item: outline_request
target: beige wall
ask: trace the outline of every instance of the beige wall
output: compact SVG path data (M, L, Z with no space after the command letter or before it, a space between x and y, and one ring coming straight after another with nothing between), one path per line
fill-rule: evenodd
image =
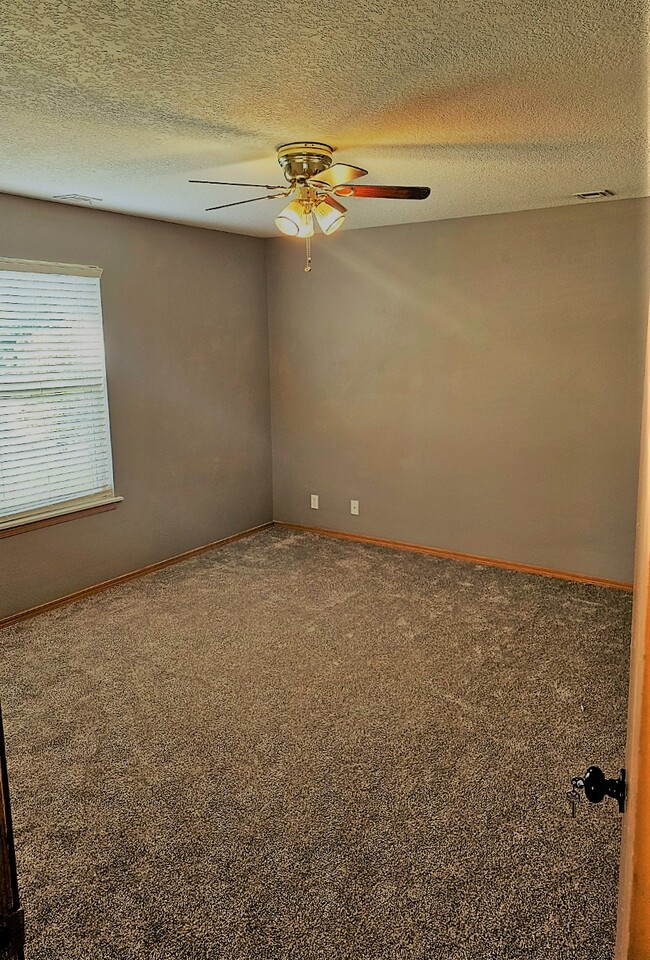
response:
M126 498L115 511L0 540L0 618L271 519L271 501L267 293L272 346L275 519L327 527L617 579L631 579L644 330L645 224L647 201L628 201L341 233L314 243L314 271L305 276L301 243L250 238L0 195L0 256L100 264L104 269L102 287L117 493ZM362 503L358 519L348 513L352 496ZM321 510L309 509L309 493L319 493Z
M0 540L0 618L271 519L272 511L270 456L269 386L264 244L262 240L3 195L0 199L0 256L102 265L102 290L116 489L125 500L116 510Z
M303 273L303 244L275 239L267 243L271 356L275 518L614 579L632 579L645 320L645 224L648 201L615 201L494 216L343 232L315 242L313 274ZM360 517L350 517L349 499L360 499ZM311 492L320 494L320 511L308 507Z

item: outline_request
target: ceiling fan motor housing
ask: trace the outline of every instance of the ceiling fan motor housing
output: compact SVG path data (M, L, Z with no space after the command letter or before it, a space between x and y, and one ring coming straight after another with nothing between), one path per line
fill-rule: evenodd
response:
M332 162L333 148L327 144L316 142L294 142L282 145L277 149L278 161L284 172L284 176L289 182L296 181L305 181L329 168Z

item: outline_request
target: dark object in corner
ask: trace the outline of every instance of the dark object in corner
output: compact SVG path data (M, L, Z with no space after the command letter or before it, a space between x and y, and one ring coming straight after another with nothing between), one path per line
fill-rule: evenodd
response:
M9 794L7 769L1 707L0 708L0 960L24 960L24 919L19 899L15 855Z

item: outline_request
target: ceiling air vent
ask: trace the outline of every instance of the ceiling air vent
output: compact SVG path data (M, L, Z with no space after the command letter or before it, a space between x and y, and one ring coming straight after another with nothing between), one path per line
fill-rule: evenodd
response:
M52 198L55 200L74 203L86 203L90 205L103 202L101 198L92 197L74 194L67 194L65 195L57 195Z
M572 194L572 196L577 199L586 200L590 200L613 197L614 196L614 192L608 189L603 189L601 190L589 191Z

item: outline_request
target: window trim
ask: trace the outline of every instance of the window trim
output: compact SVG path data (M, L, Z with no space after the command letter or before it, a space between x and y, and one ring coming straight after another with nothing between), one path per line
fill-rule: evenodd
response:
M90 265L49 262L14 258L0 257L0 268L12 271L18 270L23 272L101 278L103 271L102 267Z
M46 510L40 511L38 515L33 514L22 519L14 519L0 523L0 539L23 533L64 522L114 510L125 498L118 496L102 498L90 498L84 502L76 501L75 505L69 505L64 508Z

